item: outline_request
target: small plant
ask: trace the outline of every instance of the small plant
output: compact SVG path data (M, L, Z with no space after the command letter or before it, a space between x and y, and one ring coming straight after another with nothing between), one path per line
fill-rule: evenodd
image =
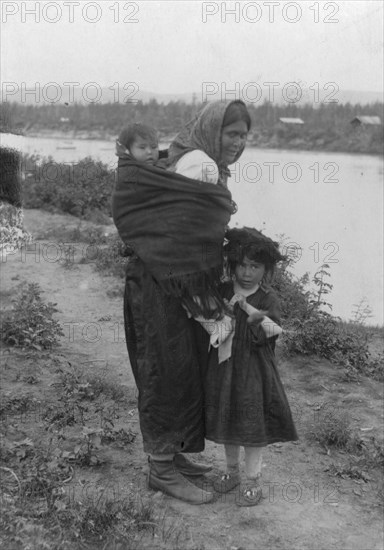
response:
M368 473L361 468L357 465L350 464L346 465L340 465L332 464L327 471L328 471L330 475L339 477L345 479L350 478L348 479L360 480L366 482L364 483L370 482L371 478Z
M132 444L135 440L137 434L129 429L128 431L123 428L117 430L113 428L109 427L104 429L101 438L102 443L115 443L117 446L122 448Z
M101 407L95 411L101 413L101 431L99 432L101 437L101 443L115 443L119 447L124 447L131 444L135 441L137 434L130 429L126 430L123 428L115 429L113 420L116 416L116 412L114 409L105 411L106 410Z
M71 396L80 399L92 401L99 397L102 394L109 395L114 401L120 401L125 397L126 391L124 387L119 386L115 383L105 380L106 374L102 376L95 376L86 374L81 367L74 365L70 365L70 368L60 366L57 370L60 380L57 385L61 386L64 392L67 397Z
M101 272L102 274L121 278L125 278L125 267L127 263L126 248L119 236L116 234L108 237L106 246L100 247L98 249L97 260L95 264L96 270Z
M70 396L77 392L78 392L78 386L82 384L83 378L83 373L75 366L69 363L69 368L65 368L61 366L56 371L59 377L59 382L54 385L60 386L64 392L65 396Z
M57 311L56 304L51 302L45 303L41 297L42 289L37 283L29 283L26 287L24 286L14 302L13 309L3 313L3 317L1 329L1 338L4 343L20 348L41 350L46 349L51 349L59 344L59 337L65 335L59 323L52 317Z
M145 500L138 495L128 494L124 499L114 500L105 499L102 495L95 499L81 504L76 502L57 513L57 519L62 529L69 529L76 540L94 544L103 542L103 548L124 548L128 549L138 548L137 534L148 532L153 536L158 526L156 520L153 500Z
M83 370L75 365L70 365L70 369L59 367L57 371L60 381L57 385L60 385L66 397L76 398L80 400L86 400L93 401L100 393L97 388L94 388L93 386L84 374Z
M17 415L21 417L25 416L38 409L40 402L35 398L27 394L11 397L12 396L3 395L1 399L0 410L0 418L3 417Z
M73 269L75 266L75 253L76 249L74 245L72 244L62 244L62 250L64 254L64 258L61 258L60 261L61 265L66 269Z
M358 304L354 304L354 309L352 313L352 317L351 322L357 325L364 325L368 318L372 318L372 309L369 305L365 297L360 300Z
M86 379L95 395L99 396L101 393L108 396L115 401L122 401L125 397L127 392L127 388L111 381L106 380L106 373L101 376L86 376Z
M31 374L23 377L23 381L28 384L33 385L37 384L39 383L39 379L36 375L32 374Z
M321 421L317 422L312 433L313 437L325 448L333 447L351 452L361 452L364 447L364 443L357 435L352 432L348 418L345 414L340 414L335 411L333 413L325 416Z
M312 306L312 311L316 309L319 311L321 306L325 306L332 310L332 305L328 302L324 300L324 296L328 294L332 291L333 285L325 281L325 277L330 277L329 268L329 264L322 264L319 269L314 275L312 280L314 284L317 288L317 290L314 294L314 298L309 301Z
M345 417L338 417L337 422L335 418L331 419L326 419L322 422L316 425L313 434L316 440L323 446L327 448L332 446L345 450L350 440L350 434L349 423Z
M61 408L58 404L52 405L48 405L44 410L42 414L42 419L49 424L47 429L59 429L63 428L67 426L72 426L76 424L77 420L76 413L79 408L75 406L78 404L71 403L66 400ZM83 421L83 412L80 408L81 418Z
M82 438L72 451L63 451L61 455L62 457L72 463L82 466L99 466L104 461L97 456L96 451L101 447L101 434L103 430L90 428L83 426Z
M52 452L51 446L45 449L35 446L32 440L28 439L18 442L13 442L8 445L8 454L13 455L17 462L16 473L12 470L13 473L12 478L8 475L8 482L1 488L10 495L17 497L19 506L23 506L36 500L34 499L42 500L46 513L52 512L55 501L61 493L62 486L72 478L72 468L61 458L57 452ZM5 471L11 472L9 468L1 468ZM17 487L14 481L17 480Z

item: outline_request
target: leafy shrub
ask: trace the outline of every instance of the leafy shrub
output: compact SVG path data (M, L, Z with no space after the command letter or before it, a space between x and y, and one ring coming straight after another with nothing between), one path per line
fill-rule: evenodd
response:
M364 366L369 358L368 344L364 335L355 334L347 330L338 322L337 318L333 317L325 312L320 312L303 321L297 321L295 324L295 333L288 333L286 341L291 352L306 354L315 354L330 360L358 369Z
M46 303L42 300L41 295L42 290L37 283L31 283L26 287L24 286L19 294L14 301L13 309L2 313L1 338L4 343L17 347L24 348L33 348L38 350L49 349L58 344L59 337L64 335L63 331L60 325L52 316L58 311L55 303L50 302Z
M105 164L88 157L73 165L54 162L52 158L42 160L35 156L24 156L25 178L23 188L23 204L25 208L40 208L48 210L55 210L65 212L81 218L91 219L102 214L111 217L110 203L116 173Z
M280 267L278 267L276 271L273 285L279 296L282 312L283 319L288 322L294 319L304 319L308 317L310 313L309 303L310 297L310 291L305 289L309 283L309 277L308 272L299 278L295 277L292 272L288 270L290 263L286 262Z
M99 245L106 244L107 241L105 232L105 228L98 226L89 226L80 219L77 226L73 227L66 225L56 225L52 227L45 227L34 234L35 239L46 240L62 243L86 243Z
M290 262L286 262L282 267L277 270L274 285L281 301L284 324L286 331L284 337L284 348L289 355L296 354L314 354L327 359L334 363L344 367L347 377L352 380L359 372L380 380L384 378L384 370L380 357L372 357L369 348L369 337L367 331L362 329L362 324L355 321L351 324L344 323L338 318L324 311L324 307L332 307L324 298L331 291L332 285L325 280L330 276L328 271L329 265L324 263L315 274L312 280L315 290L309 290L309 278L307 274L297 279L289 270Z
M127 262L127 258L125 255L125 245L117 234L108 237L106 246L99 247L97 253L97 257L95 260L95 269L105 275L115 276L121 278L125 278L125 267Z

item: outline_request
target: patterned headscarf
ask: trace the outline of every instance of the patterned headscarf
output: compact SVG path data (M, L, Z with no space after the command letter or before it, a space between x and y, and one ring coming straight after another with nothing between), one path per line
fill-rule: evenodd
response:
M246 105L241 101L237 100L227 102L217 101L209 103L197 114L195 118L186 125L176 137L170 146L169 151L169 164L171 169L174 168L178 160L185 154L194 150L201 150L207 154L217 165L219 170L219 183L225 186L228 178L231 174L227 164L222 161L221 156L221 138L224 118L228 107L232 104L239 104ZM238 153L233 162L236 162L240 157L244 149L244 146Z

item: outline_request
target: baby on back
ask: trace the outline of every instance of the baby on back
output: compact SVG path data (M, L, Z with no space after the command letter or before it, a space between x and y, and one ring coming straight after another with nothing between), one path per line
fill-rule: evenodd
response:
M158 135L156 129L141 123L134 123L125 127L120 134L116 142L116 154L120 157L127 155L140 162L153 166L158 161L159 157Z

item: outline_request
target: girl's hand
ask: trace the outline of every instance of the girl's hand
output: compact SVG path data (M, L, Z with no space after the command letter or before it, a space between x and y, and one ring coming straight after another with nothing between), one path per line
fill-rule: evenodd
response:
M245 296L241 295L242 294L237 294L236 297L236 301L239 305L239 306L242 310L246 311L247 306L247 302Z
M242 294L238 293L235 293L230 302L228 303L233 306L240 300L244 300L245 298Z
M247 323L251 324L251 323L255 322L262 321L264 317L268 315L268 311L263 310L259 310L255 308L254 308L252 312L249 315L247 321Z

